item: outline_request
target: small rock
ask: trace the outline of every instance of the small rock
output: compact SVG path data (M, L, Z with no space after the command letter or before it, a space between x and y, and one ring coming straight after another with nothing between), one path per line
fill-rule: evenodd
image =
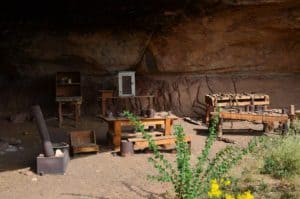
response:
M6 142L2 140L0 140L0 151L4 151L8 148L9 144Z
M9 144L12 145L20 145L22 142L20 139L12 138L9 140Z
M25 121L30 119L30 114L28 113L17 113L17 114L10 116L9 120L13 123L21 123L25 122Z
M9 152L14 152L18 151L17 147L16 147L12 145L8 145L8 148L4 151Z
M55 156L58 157L63 157L64 155L64 153L59 149L58 148L55 152Z
M26 176L32 176L33 174L33 172L29 169L31 168L26 168L28 169L23 169L18 171L18 173Z
M25 131L21 134L23 134L23 136L31 134L29 132Z
M33 178L32 179L33 182L37 182L38 179L35 177Z

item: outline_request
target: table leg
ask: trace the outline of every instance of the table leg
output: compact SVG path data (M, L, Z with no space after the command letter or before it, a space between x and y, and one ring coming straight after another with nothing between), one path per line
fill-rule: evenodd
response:
M171 134L172 119L168 118L166 118L165 121L165 130L164 135L166 136L170 136ZM171 145L170 144L166 144L162 146L167 149L170 148Z
M102 114L103 116L106 115L106 99L104 96L101 101L102 107Z
M216 128L218 128L217 137L220 138L223 136L223 118L219 118L219 120L218 127Z
M62 109L62 102L58 102L58 112L59 124L59 128L61 128L63 120Z
M80 104L76 103L75 104L75 126L78 127L79 120L80 110Z
M114 150L118 150L120 149L121 139L121 122L119 121L115 121L114 124L114 129L113 140Z
M172 121L171 123L172 120L170 118L166 118L165 121L165 134L164 132L165 136L171 135L171 125Z

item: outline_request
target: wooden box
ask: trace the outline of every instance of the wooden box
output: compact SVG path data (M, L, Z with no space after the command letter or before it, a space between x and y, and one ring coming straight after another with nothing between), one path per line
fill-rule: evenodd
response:
M71 132L70 133L70 140L73 153L74 154L78 153L91 152L98 152L99 150L99 148L97 144L96 143L96 139L95 132L93 131L73 131Z

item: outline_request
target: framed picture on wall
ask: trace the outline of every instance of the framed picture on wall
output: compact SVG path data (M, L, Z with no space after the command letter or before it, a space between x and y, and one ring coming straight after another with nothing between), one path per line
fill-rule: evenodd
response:
M118 73L118 82L119 92L119 96L135 96L135 72L131 71L123 71Z

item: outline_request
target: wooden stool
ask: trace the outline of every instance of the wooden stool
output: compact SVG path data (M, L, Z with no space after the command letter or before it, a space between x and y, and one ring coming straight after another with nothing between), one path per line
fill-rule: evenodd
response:
M72 105L72 106L74 110L75 122L75 126L77 127L80 120L81 111L81 107L82 101L81 96L80 98L76 98L72 97L72 98L68 100L67 97L66 97L59 99L57 97L56 101L58 102L58 110L59 124L59 128L61 128L63 120L63 114L64 116L63 110L63 106L64 104L68 104Z

